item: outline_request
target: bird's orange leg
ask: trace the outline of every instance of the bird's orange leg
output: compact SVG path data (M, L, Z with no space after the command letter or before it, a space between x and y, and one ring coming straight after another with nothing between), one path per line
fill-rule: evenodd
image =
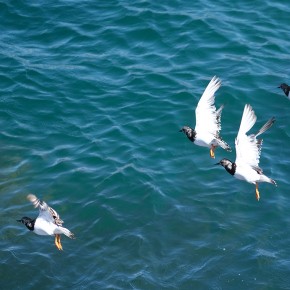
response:
M57 234L55 236L55 244L58 249L58 250L62 250L62 246L60 240L60 236L61 235Z
M59 249L58 242L58 235L56 233L55 238L55 244L58 249Z
M217 146L211 145L210 152L210 156L211 158L215 158L215 156L214 152Z
M61 235L58 235L58 238L59 250L63 250L61 243Z
M260 196L258 188L258 182L256 182L256 189L255 190L256 194L256 198L259 202Z

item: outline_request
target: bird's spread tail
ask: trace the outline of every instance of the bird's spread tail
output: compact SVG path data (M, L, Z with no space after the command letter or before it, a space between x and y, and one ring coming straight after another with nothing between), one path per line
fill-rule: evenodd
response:
M72 239L75 239L75 237L73 233L71 232L66 228L59 226L58 229L58 234L63 234Z

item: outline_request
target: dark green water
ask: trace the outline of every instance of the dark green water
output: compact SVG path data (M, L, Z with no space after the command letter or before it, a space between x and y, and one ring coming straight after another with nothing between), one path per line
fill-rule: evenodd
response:
M156 1L14 1L3 1L0 5L0 145L0 216L0 283L1 289L275 289L290 289L289 179L290 102L277 87L282 82L290 83L289 71L290 39L289 5L287 1L215 1L174 1L164 3ZM208 149L192 145L178 130L185 124L195 126L194 109L207 83L216 74L224 83L216 95L216 105L225 104L222 120L222 136L233 148L244 105L250 102L258 117L253 133L274 115L277 121L265 135L260 165L266 174L277 181L278 187L267 184L260 184L261 201L256 202L253 185L236 180L221 168L212 165L223 157L235 160L235 151L228 153L218 148L215 160L211 160ZM63 252L56 251L53 237L35 235L15 221L23 216L36 217L38 213L25 198L30 192L47 201L58 212L77 239L62 238Z

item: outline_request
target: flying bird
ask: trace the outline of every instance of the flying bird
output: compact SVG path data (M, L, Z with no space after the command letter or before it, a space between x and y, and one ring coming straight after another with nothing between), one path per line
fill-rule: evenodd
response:
M214 76L206 88L199 101L195 111L196 118L196 122L195 129L188 126L183 126L179 132L184 132L190 141L197 145L210 148L210 157L215 158L214 152L217 147L221 147L227 151L231 151L230 146L224 141L222 139L219 134L221 129L221 116L223 105L217 110L214 103L215 101L215 95L216 91L220 88L221 84L221 80L215 76Z
M62 250L61 239L61 233L72 239L75 238L74 234L66 228L62 227L63 222L60 218L58 213L55 210L48 206L46 202L39 200L34 194L28 194L27 199L32 202L35 208L39 207L39 214L36 219L32 219L28 217L23 217L17 221L22 223L31 231L39 235L55 235L55 244L58 250Z
M258 188L258 182L264 182L271 183L276 186L277 186L276 182L272 179L263 174L263 170L259 167L259 163L261 152L263 139L257 139L257 137L263 133L271 127L275 121L274 117L267 121L265 125L255 134L247 135L246 133L252 128L255 123L257 118L251 106L247 104L244 109L242 118L238 134L235 140L236 156L235 162L231 162L231 161L225 158L220 161L215 165L220 165L224 167L229 174L233 175L236 179L244 180L250 183L255 184L255 191L257 200L261 199L260 198L260 194Z
M285 83L283 83L277 88L281 88L287 97L289 97L290 86L289 86Z

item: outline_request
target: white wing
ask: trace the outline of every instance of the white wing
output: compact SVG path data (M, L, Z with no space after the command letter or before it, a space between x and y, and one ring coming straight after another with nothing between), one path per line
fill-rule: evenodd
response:
M31 201L33 204L35 208L39 207L39 217L41 217L48 221L50 221L60 226L64 223L63 222L60 218L58 213L53 209L47 205L47 203L38 199L35 195L31 194L30 193L27 197L27 199Z
M217 136L220 129L220 126L218 120L219 119L217 115L216 108L214 104L215 100L215 93L221 85L221 80L215 76L214 76L206 88L204 92L199 101L195 111L196 117L196 124L195 128L196 132L206 132L210 133Z
M244 109L242 118L238 134L235 140L236 154L236 160L235 162L237 165L246 164L253 167L258 168L259 161L261 149L261 142L256 139L256 135L252 134L248 136L246 134L253 126L255 123L257 118L251 106L247 104Z

